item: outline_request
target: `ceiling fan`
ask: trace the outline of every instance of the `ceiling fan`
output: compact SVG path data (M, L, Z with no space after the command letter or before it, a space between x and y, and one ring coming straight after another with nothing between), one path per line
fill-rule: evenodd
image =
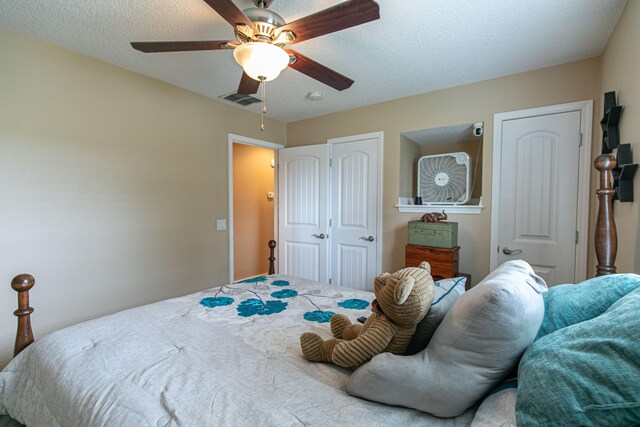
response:
M352 80L289 48L290 45L375 20L380 18L378 4L372 0L349 0L289 23L276 13L267 9L273 0L252 0L256 6L242 11L230 0L204 0L209 6L234 27L237 41L228 40L204 41L131 42L132 47L146 53L234 49L234 59L242 66L244 71L237 92L244 95L256 94L261 82L274 80L283 69L288 66L339 91L349 88L353 84Z

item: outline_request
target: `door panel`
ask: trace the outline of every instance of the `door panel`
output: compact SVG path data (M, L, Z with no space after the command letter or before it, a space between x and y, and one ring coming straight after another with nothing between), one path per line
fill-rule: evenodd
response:
M368 193L367 195L369 177L367 171L367 166L369 162L369 157L366 153L357 152L344 154L344 157L338 159L340 171L336 176L339 181L339 202L341 211L338 219L341 227L364 230L368 230L368 217L366 213L366 208L368 205ZM342 145L341 149L346 147Z
M328 281L328 207L327 195L328 179L328 149L326 144L312 146L298 147L279 150L279 237L280 241L278 246L279 272L322 282Z
M335 270L338 277L332 282L346 286L355 287L351 284L356 284L363 285L358 289L366 289L367 282L368 278L367 273L367 262L368 248L360 246L354 246L343 244L337 246L339 252L336 258L337 263Z
M319 210L320 166L321 160L319 157L299 156L290 160L285 163L284 172L286 179L286 189L285 193L287 210L285 221L288 226L305 226L320 227L319 218L320 214Z
M532 263L531 266L537 275L541 277L547 284L551 285L561 283L568 283L566 282L557 282L554 273L555 269L544 266L537 265Z
M553 219L558 215L555 211L555 189L558 184L556 176L556 160L558 156L558 140L557 135L539 132L522 137L518 142L517 150L516 181L518 185L516 196L516 240L526 239L553 240Z
M355 136L331 141L327 144L291 148L279 150L279 267L280 273L361 289L372 290L374 277L378 272L378 214L381 195L378 188L378 149L382 141L380 137ZM328 154L331 149L332 167L329 166Z
M499 207L499 247L498 264L511 259L523 259L530 263L537 273L546 280L549 285L560 283L570 283L574 282L577 220L577 206L580 126L581 115L579 111L510 120L503 123ZM513 254L505 254L504 250L513 250Z
M351 141L331 144L332 167L331 172L331 219L332 226L330 234L331 273L332 283L364 290L372 290L374 278L377 272L378 206L379 197L378 190L378 138L359 139L355 138Z
M286 270L286 274L294 276L306 278L312 280L321 281L320 276L320 267L319 263L321 258L320 253L321 245L316 243L311 244L292 241L284 241L284 255Z

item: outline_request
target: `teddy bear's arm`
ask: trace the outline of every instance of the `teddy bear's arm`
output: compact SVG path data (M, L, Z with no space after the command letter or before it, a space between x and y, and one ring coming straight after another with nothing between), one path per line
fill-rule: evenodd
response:
M386 318L383 316L372 321L370 326L356 338L350 341L344 341L337 344L333 350L332 361L337 365L354 369L367 362L374 356L384 351L391 341L394 335L394 329Z
M339 339L347 340L351 340L355 338L360 334L363 329L363 325L359 324L352 324L350 320L344 315L340 314L335 314L331 319L330 325L333 336Z

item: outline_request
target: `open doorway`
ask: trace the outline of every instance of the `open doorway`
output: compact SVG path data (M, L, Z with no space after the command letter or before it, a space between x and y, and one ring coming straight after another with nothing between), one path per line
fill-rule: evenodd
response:
M230 195L230 280L235 281L260 275L267 274L269 253L268 241L276 238L276 219L277 201L275 190L275 172L276 156L279 145L237 136L230 135L229 143Z
M233 214L234 234L234 280L239 280L263 274L268 271L268 260L269 254L268 241L274 239L274 173L273 164L276 150L237 143L233 143L233 200L234 210Z

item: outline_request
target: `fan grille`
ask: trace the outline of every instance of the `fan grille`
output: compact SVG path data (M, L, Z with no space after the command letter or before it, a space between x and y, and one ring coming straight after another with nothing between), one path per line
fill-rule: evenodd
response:
M460 204L466 203L469 199L469 156L465 153L451 153L451 154L428 156L421 157L418 163L418 196L422 197L423 203Z

